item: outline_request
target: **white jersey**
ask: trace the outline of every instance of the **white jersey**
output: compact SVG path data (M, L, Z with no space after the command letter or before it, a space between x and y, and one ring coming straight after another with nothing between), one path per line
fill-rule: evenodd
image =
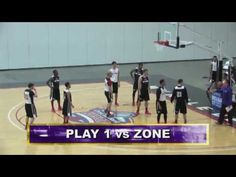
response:
M217 71L217 62L211 62L212 67L212 71Z
M26 104L34 104L34 100L35 94L32 90L28 89L27 88L24 92L25 105Z
M112 81L109 79L105 78L104 82L105 80L105 85L104 90L107 92L109 92L112 85Z
M166 101L166 93L167 91L165 87L163 89L161 86L160 90L161 90L159 101Z
M112 74L111 81L117 83L118 81L118 77L119 69L117 68L113 69L112 67L110 70Z

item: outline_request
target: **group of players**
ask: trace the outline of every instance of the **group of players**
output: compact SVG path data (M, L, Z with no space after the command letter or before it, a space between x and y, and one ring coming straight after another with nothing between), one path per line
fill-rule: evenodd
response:
M136 101L137 108L136 115L140 115L140 110L141 102L145 101L145 114L150 115L151 113L148 109L148 102L150 99L150 86L149 82L148 69L143 69L143 63L139 63L137 67L130 72L130 76L132 77L133 81L132 104L134 107ZM107 99L108 104L105 110L107 117L112 116L111 112L111 108L112 104L113 94L115 94L115 105L117 106L119 105L117 101L118 97L118 89L120 85L119 73L119 69L116 61L112 61L112 68L107 72L105 80L105 84L104 93ZM184 80L179 79L177 84L173 90L171 99L171 103L175 102L175 123L178 123L178 116L179 112L183 114L184 123L187 123L187 117L186 119L187 110L188 96L187 89L182 85ZM164 122L167 123L167 115L166 94L167 90L165 88L165 81L166 80L162 79L159 81L160 85L156 92L156 101L157 119L157 123L160 123L160 118L162 113L164 116ZM137 99L135 102L135 96L138 91Z
M55 113L54 101L56 100L58 104L58 111L62 111L63 117L64 115L64 124L66 124L69 122L69 118L72 114L72 108L74 108L74 106L72 103L72 98L70 90L71 86L70 82L66 82L65 84L65 88L63 92L64 101L63 103L63 107L61 107L60 96L60 79L59 74L57 70L53 70L53 75L48 79L46 83L50 89L51 110L51 111ZM34 100L35 97L38 97L37 91L34 84L33 83L29 83L27 89L25 89L24 94L25 103L26 121L25 129L27 129L28 125L33 123L35 119L37 116L37 112ZM30 123L29 124L29 119L30 119Z
M142 63L139 63L135 69L131 70L130 75L133 80L132 104L134 107L136 102L137 108L136 115L140 115L140 110L141 102L145 101L145 115L150 115L151 114L148 109L148 102L150 99L150 86L149 82L148 69L144 69ZM65 88L63 92L63 105L61 108L60 95L60 79L59 74L57 70L53 70L53 75L48 79L46 83L50 89L51 111L55 113L54 101L56 100L58 104L58 111L62 111L64 118L64 124L67 124L69 121L69 117L72 116L72 109L74 106L72 103L72 96L70 91L71 85L68 81L65 84ZM115 94L115 106L119 106L118 99L118 92L120 85L120 75L119 68L116 61L112 61L112 68L106 72L104 93L107 100L107 105L105 111L107 117L113 116L111 112L111 108L113 100L113 94ZM179 79L177 84L173 90L171 99L171 103L175 102L175 123L178 123L178 116L179 112L183 114L184 123L187 123L186 115L187 111L188 96L186 88L182 85L184 80ZM37 91L33 83L29 83L27 88L24 92L25 103L26 121L25 129L27 129L28 125L33 123L37 115L36 106L35 108L34 98L38 96ZM156 92L156 101L157 119L157 123L160 123L160 118L162 113L164 116L164 122L167 123L166 89L165 88L165 81L166 80L162 79L159 81L160 85ZM138 96L135 102L135 96L138 91Z

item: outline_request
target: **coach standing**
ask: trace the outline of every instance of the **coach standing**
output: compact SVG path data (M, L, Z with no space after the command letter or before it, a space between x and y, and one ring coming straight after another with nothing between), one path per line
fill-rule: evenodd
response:
M222 104L220 112L220 114L217 124L223 124L224 120L224 117L227 112L229 123L229 125L232 126L232 114L231 116L232 110L232 90L230 86L229 87L229 82L228 80L224 80L223 83L223 85L221 89L220 88L220 92L222 96Z

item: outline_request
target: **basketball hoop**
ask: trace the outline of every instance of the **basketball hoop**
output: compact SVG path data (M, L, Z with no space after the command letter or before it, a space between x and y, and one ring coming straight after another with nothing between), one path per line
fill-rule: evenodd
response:
M164 46L168 46L169 45L169 41L167 40L162 40L158 41L154 41L154 45L155 45L157 51L162 51L164 47Z

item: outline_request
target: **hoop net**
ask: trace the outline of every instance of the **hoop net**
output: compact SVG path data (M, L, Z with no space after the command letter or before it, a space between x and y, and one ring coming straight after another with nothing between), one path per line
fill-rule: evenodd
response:
M155 45L157 51L162 51L164 47L169 45L169 41L167 40L165 41L154 41L154 45Z

